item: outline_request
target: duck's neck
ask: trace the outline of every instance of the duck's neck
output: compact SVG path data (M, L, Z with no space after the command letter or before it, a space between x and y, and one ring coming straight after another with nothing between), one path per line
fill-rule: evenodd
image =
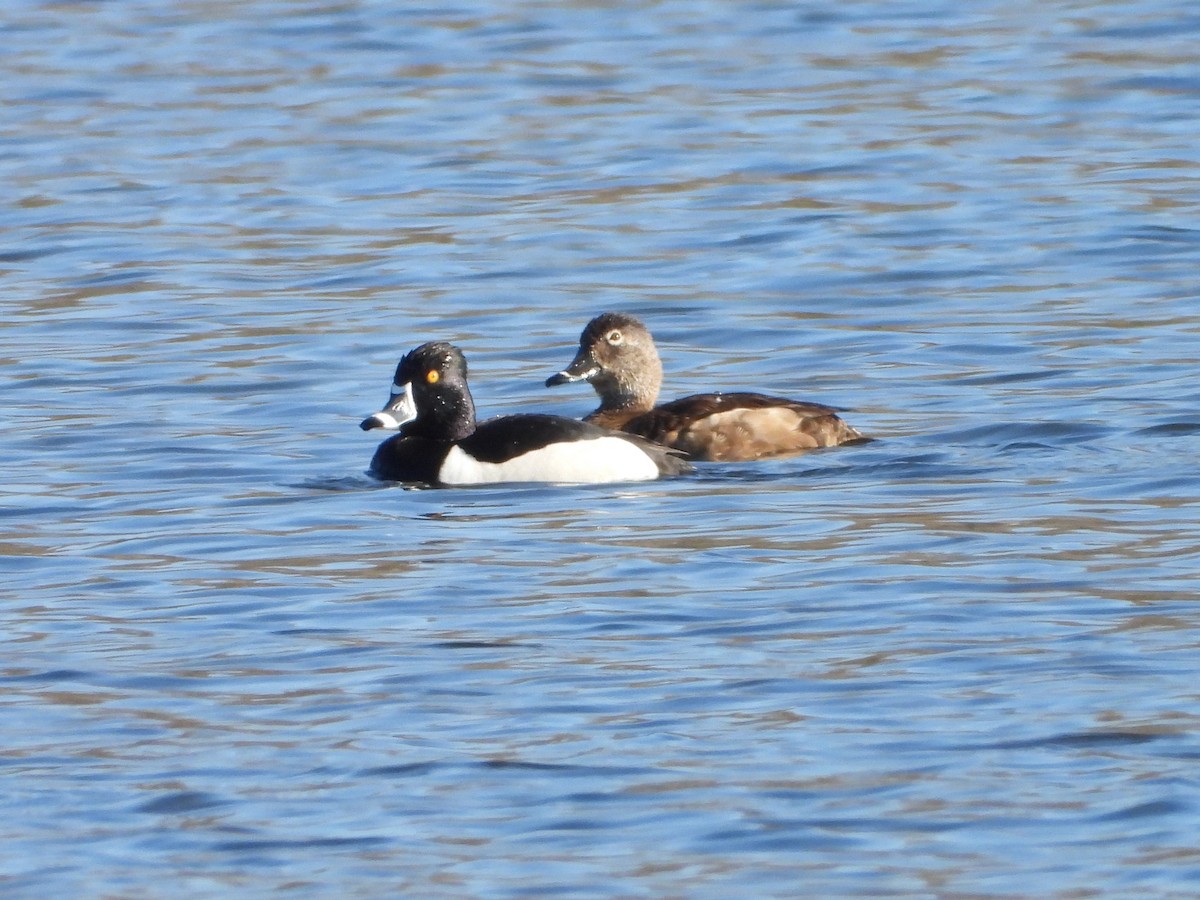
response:
M601 401L598 412L606 412L641 413L652 409L658 396L662 376L661 365L648 367L633 374L612 374L606 373L595 380L593 385Z
M474 433L476 429L476 416L474 403L469 391L465 391L459 397L452 397L444 395L433 397L429 405L418 419L403 428L404 433L424 437L431 440L449 442L462 440Z

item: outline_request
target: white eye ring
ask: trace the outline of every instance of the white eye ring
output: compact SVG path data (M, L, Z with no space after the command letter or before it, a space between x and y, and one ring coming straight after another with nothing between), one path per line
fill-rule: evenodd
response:
M618 330L613 330L606 336L606 340L610 345L617 346L621 344L623 340L623 334Z

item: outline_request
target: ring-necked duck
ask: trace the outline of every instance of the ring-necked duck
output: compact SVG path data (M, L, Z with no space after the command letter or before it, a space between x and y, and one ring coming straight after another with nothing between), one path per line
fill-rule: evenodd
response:
M373 458L369 472L379 479L452 485L516 482L594 483L650 480L691 470L679 453L637 437L564 417L535 414L507 415L476 424L474 404L468 387L466 362L460 349L446 342L430 342L410 351L398 364L388 405L361 423L362 429L399 429L400 433L381 443Z
M639 320L626 314L606 313L595 317L582 332L577 355L568 367L546 380L546 387L577 381L590 381L600 398L600 406L583 420L632 433L686 453L692 459L713 461L743 461L866 440L858 431L843 421L832 407L756 393L710 393L693 395L655 406L662 380L662 364L650 333Z

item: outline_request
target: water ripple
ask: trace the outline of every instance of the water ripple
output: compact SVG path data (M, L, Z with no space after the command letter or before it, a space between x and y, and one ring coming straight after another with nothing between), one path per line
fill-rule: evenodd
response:
M0 547L8 591L4 615L5 796L0 881L12 896L136 896L173 884L192 894L795 896L998 895L1192 895L1195 891L1197 546L1197 197L1195 13L1175 0L1142 0L1087 10L866 2L812 10L786 3L304 4L249 0L240 4L23 4L8 10L0 155L12 201L1 209L6 315L0 322L0 366L6 376ZM384 398L398 354L430 338L462 343L481 415L537 410L580 417L595 405L589 389L544 391L589 317L610 308L644 316L661 346L667 396L746 388L838 406L873 442L757 464L704 464L693 477L649 484L418 490L377 483L364 473L376 442L355 425Z

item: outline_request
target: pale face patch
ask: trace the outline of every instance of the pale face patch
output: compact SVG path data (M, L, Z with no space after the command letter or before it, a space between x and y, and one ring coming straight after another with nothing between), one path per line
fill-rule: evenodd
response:
M438 477L443 484L459 485L516 482L602 483L655 480L659 475L657 464L633 443L620 438L606 437L552 444L500 463L481 462L471 457L457 445L451 449L441 467Z

